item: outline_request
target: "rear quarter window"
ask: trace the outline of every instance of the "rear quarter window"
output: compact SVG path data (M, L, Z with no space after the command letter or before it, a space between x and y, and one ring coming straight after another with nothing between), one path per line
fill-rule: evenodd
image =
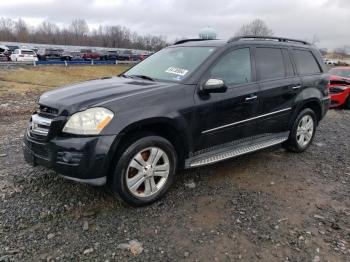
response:
M21 53L24 54L30 55L34 55L34 52L29 50L22 50Z
M301 75L306 75L317 74L321 73L321 70L319 65L316 59L312 53L311 51L303 50L293 50L294 57L298 73Z

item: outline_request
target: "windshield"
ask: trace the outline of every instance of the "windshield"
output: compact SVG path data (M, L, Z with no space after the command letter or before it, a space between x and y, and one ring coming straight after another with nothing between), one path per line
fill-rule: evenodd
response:
M170 47L162 50L154 54L128 71L123 75L128 76L137 75L146 76L157 80L174 81L181 81L193 72L215 49L214 47Z
M331 69L329 72L329 74L342 77L350 78L350 68L348 69Z

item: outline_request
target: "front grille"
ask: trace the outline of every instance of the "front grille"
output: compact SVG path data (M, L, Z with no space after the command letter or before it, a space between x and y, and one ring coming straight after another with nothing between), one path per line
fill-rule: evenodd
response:
M39 107L37 111L38 115L43 117L52 119L58 116L59 110L57 109L42 105L39 105Z
M329 93L332 94L338 94L344 92L344 89L339 87L333 87L329 88Z
M45 140L47 137L49 133L50 128L52 121L52 119L43 117L38 114L33 114L31 118L31 120L28 127L28 133L30 136L31 137L38 140Z
M333 105L338 104L338 101L332 100L331 101L332 106Z

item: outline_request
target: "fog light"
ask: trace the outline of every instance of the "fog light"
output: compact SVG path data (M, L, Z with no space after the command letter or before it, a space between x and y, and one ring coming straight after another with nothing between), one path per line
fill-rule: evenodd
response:
M72 154L69 152L65 152L64 154L63 152L62 160L67 163L70 163L72 160Z

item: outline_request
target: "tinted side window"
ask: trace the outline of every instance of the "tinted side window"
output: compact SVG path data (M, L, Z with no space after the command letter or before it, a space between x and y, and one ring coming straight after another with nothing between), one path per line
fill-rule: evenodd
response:
M260 80L262 80L282 78L286 76L286 72L285 71L283 58L281 49L273 48L257 48L256 51L256 62L258 71L260 75Z
M241 48L243 49L238 49L230 52L223 56L215 66L211 70L210 74L210 78L216 78L224 80L226 84L231 85L238 84L242 84L246 83L251 82L252 77L251 68L251 61L250 52L249 48Z
M311 52L310 51L300 50L293 50L295 61L299 74L304 75L321 73L321 72L320 68L315 58Z

